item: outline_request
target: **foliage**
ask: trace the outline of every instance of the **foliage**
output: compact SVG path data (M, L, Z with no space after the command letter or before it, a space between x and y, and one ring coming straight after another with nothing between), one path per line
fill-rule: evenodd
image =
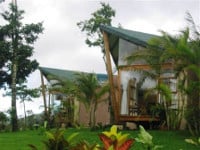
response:
M47 129L48 125L48 122L46 121L44 121L43 125L39 126L38 131L39 131L38 134L40 135L44 135L42 134L46 133L48 128Z
M36 145L39 150L44 150L44 146L42 142L46 138L43 133L43 135L39 135L37 130L25 130L27 131L22 131L13 133L9 132L1 132L0 136L0 140L1 150L26 150L31 148L27 147L27 145L31 143L31 144ZM163 145L163 150L181 150L179 149L188 150L198 150L197 146L184 142L184 139L188 138L190 135L186 132L188 131L170 131L152 130L147 131L153 136L153 140L157 143L155 144ZM87 141L89 145L93 145L98 142L101 146L101 142L98 135L102 132L100 131L95 131L91 132L89 128L83 128L78 130L75 128L68 128L66 132L64 133L65 137L67 137L76 132L80 133L73 139L76 140L79 144L79 141ZM128 133L130 137L136 137L138 133L138 130L131 130L133 131L127 130L123 130L123 133ZM137 150L143 150L144 148L142 144L142 143L135 142L133 147L130 149Z
M6 126L6 123L9 119L5 113L1 112L0 113L0 130L4 130Z
M33 45L36 40L37 40L38 36L38 34L42 32L43 31L42 24L43 23L32 24L34 23L23 25L22 22L24 11L22 10L18 10L17 6L10 4L10 10L5 12L1 14L3 18L7 23L6 25L2 26L0 26L0 33L1 33L3 37L0 41L1 51L2 57L7 58L6 59L3 64L2 63L1 69L7 73L4 82L8 83L8 85L11 85L11 72L8 72L12 70L11 65L15 58L15 62L16 60L18 64L17 77L17 83L18 83L25 80L27 76L37 68L38 64L36 60L31 60L30 57L32 56L33 52Z
M115 17L115 11L110 5L103 2L100 2L101 8L100 8L91 14L91 18L90 18L87 20L81 21L77 23L77 26L80 28L81 32L85 32L86 36L87 36L85 42L89 47L93 47L92 46L101 48L101 50L103 54L103 59L106 66L107 68L107 62L105 59L105 52L103 40L103 36L101 32L99 27L101 24L106 25L112 26L112 18ZM112 118L113 114L112 108L111 108L110 114Z
M138 60L142 60L146 62L152 69L151 71L145 70L140 71L141 74L147 78L153 79L158 82L157 89L160 95L164 101L164 105L166 114L166 121L168 125L168 128L171 128L170 121L172 124L172 128L174 129L178 128L180 122L183 118L186 107L186 103L188 108L194 108L200 106L199 96L200 84L200 66L199 68L200 60L200 53L199 49L200 41L200 33L193 20L190 14L188 13L187 19L189 22L190 26L180 31L178 35L173 36L168 33L164 31L160 31L162 36L155 38L151 39L148 44L148 47L144 48L128 57L127 59L130 63ZM173 77L177 79L177 83L178 101L183 104L178 106L177 112L169 110L172 99L172 93L171 89L164 88L168 86L167 83L162 83L166 86L160 85L163 76L168 72L173 73ZM195 121L198 125L191 129L194 130L199 130L200 124L197 122L198 118L196 118ZM166 69L163 65L170 63L174 67ZM190 127L194 122L189 123L190 118L187 122ZM162 91L166 91L165 93L159 92L160 88ZM176 121L172 120L176 118Z
M156 150L161 148L163 147L159 145L155 145L153 142L153 138L140 124L139 129L140 131L137 138L135 139L137 143L138 142L142 143L144 147L148 150Z
M194 107L189 107L185 113L186 120L188 121L188 128L190 132L193 136L200 136L200 118L199 120L200 116L200 108Z
M42 24L43 23L33 24L34 23L30 24L23 25L22 20L24 11L20 10L19 11L17 6L11 3L9 9L10 10L3 13L1 15L6 22L5 26L0 26L0 34L1 32L0 39L0 47L1 57L5 59L1 60L0 63L1 70L0 75L0 79L1 85L7 83L7 84L11 90L12 94L12 98L11 107L12 108L11 115L12 131L14 131L18 130L17 114L16 99L16 91L17 93L16 84L17 84L25 81L27 76L35 70L38 66L38 62L35 60L30 59L30 58L33 54L33 45L36 40L37 40L38 36L38 34L42 32L43 31Z
M89 116L89 123L90 127L94 127L96 124L96 118L95 113L99 102L101 101L105 101L105 99L102 99L102 98L108 90L108 85L101 86L101 85L97 79L96 75L93 73L88 74L82 73L78 74L77 73L76 79L77 91L78 89L77 95L76 95L79 101L83 102L87 110L89 110L90 115Z
M166 122L167 124L167 128L170 129L174 129L172 130L178 129L181 121L179 116L181 115L181 111L176 109L171 109L170 106L171 108L172 96L172 92L168 85L161 83L157 85L156 88L159 93L162 97L162 104L164 108Z
M50 88L48 88L48 92L51 93L57 93L58 96L59 94L59 100L61 100L61 104L57 107L57 110L53 117L55 119L51 121L49 125L52 127L52 126L56 126L57 123L60 122L61 117L68 119L71 124L74 124L74 107L75 109L74 102L75 97L77 94L77 88L75 85L73 80L64 80L54 76L50 76L49 74L48 78L57 82L53 83L52 83ZM49 113L49 117L50 115L50 111L54 109L53 107L49 108L48 107ZM69 113L63 113L63 111L67 112Z
M200 146L200 137L196 139L185 139L185 142L198 146Z
M85 141L81 141L75 145L75 146L70 149L71 150L100 150L100 146L98 144L94 144L90 145L87 141L83 140Z
M162 122L166 120L165 110L163 105L158 103L159 104L154 105L150 107L150 114L154 117L159 117L159 118L161 121Z
M45 145L45 149L48 150L91 150L99 150L101 149L100 145L96 144L89 144L87 141L83 140L79 142L75 142L74 138L79 134L77 133L73 133L66 138L64 136L64 130L61 130L57 129L54 133L48 132L46 132L46 137L47 135L48 140L43 142ZM127 139L128 135L129 134L125 134L117 133L117 128L116 126L112 126L110 132L104 132L101 134L99 136L104 145L104 149L107 150L129 150L133 142L133 139ZM32 144L29 144L29 147L33 150L37 150L37 147Z
M48 132L46 132L47 139L48 140L43 142L45 145L45 150L63 150L67 149L65 150L71 149L71 147L72 147L74 143L73 139L78 135L78 133L74 133L70 135L67 139L64 136L64 132L66 131L57 129L54 133ZM35 146L31 144L29 144L29 147L33 150L37 150L36 146Z
M126 150L130 149L134 141L133 139L128 139L128 135L130 134L122 134L121 132L117 133L117 126L115 125L113 125L108 133L108 131L106 131L99 135L100 138L103 143L104 147L105 150Z
M91 145L86 141L85 140L78 142L74 138L78 136L78 133L73 133L66 138L65 138L64 134L65 130L61 130L57 129L56 131L52 133L53 132L45 132L48 140L43 142L45 145L45 150L96 150L100 149L100 146L97 144L93 144ZM29 147L33 150L37 150L37 147L32 144L29 144Z
M110 5L103 2L100 2L101 6L101 8L97 10L93 13L91 15L93 16L88 20L81 21L77 23L78 27L82 30L81 31L86 33L87 37L85 41L86 43L89 47L93 46L97 46L101 47L103 53L104 53L103 42L103 38L100 30L99 27L102 24L107 25L111 25L112 17L116 16L115 15L115 11L110 7Z
M23 103L24 111L24 124L25 128L27 124L27 119L26 108L25 101L32 101L32 98L37 98L41 95L40 94L39 88L29 89L28 88L25 84L18 84L16 88L17 89L16 96L17 99L20 100L20 103ZM6 96L11 96L12 93L10 92L6 92Z
M176 77L181 78L178 83L178 89L179 91L182 95L182 102L184 105L184 95L188 96L187 100L187 104L186 116L188 127L192 130L190 130L192 134L196 133L200 133L200 129L199 116L195 113L196 111L198 115L198 111L200 104L199 98L200 82L199 74L200 70L199 66L200 62L200 51L199 53L200 34L196 27L196 26L190 14L188 12L188 18L190 22L189 22L192 26L189 28L188 26L186 29L182 30L178 36L174 37L163 31L162 30L163 36L163 38L161 38L160 45L162 45L165 49L164 53L161 58L163 60L172 62L174 66L174 72L176 76ZM192 113L194 115L187 115ZM181 108L184 109L184 106ZM195 124L195 126L192 125Z
M163 83L158 83L154 88L150 89L146 92L145 97L146 97L153 92L155 93L156 92L160 94L162 100L161 104L157 104L156 106L152 106L150 109L152 114L152 116L159 116L161 121L162 121L162 125L167 125L168 130L169 129L173 129L174 130L179 128L180 122L181 121L179 117L181 115L181 111L176 109L171 109L172 96L172 92L168 85L167 85Z

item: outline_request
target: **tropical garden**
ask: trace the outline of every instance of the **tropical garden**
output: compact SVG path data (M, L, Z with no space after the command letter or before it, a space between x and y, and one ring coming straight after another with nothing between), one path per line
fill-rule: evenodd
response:
M33 55L34 43L38 38L43 29L42 23L23 25L22 21L24 11L17 9L19 8L13 2L8 10L1 14L6 23L0 25L0 50L1 54L0 59L0 87L6 90L6 96L11 96L11 108L6 116L5 112L0 112L0 143L1 149L33 149L62 150L66 149L75 150L95 150L99 149L112 150L145 149L149 150L164 149L199 149L200 145L200 75L200 31L193 20L191 15L187 12L187 19L189 26L179 32L179 34L174 36L162 31L160 37L151 40L148 47L133 54L126 58L129 63L139 60L143 60L150 66L152 70L139 72L142 76L160 81L160 78L164 71L162 65L169 62L173 64L172 72L177 80L177 89L179 94L178 98L182 105L175 110L170 109L170 105L173 98L173 93L165 82L160 82L146 93L154 92L158 92L162 98L162 103L154 109L162 109L165 113L163 120L167 128L165 131L153 130L145 130L142 126L138 126L139 130L133 131L126 129L118 131L117 126L111 123L107 126L97 126L95 112L100 98L107 92L109 92L109 85L99 83L94 73L86 74L77 74L74 82L60 80L47 90L50 92L57 92L61 93L68 99L67 103L62 103L62 108L73 111L73 97L75 97L84 104L89 113L89 127L86 128L72 122L71 126L67 129L56 125L51 118L51 108L46 105L44 113L39 116L35 116L26 110L25 101L31 101L32 98L39 97L42 91L40 87L35 89L28 89L26 85L27 76L38 68L39 64L36 60L29 59ZM100 47L104 56L105 56L102 34L99 28L100 24L111 25L112 19L115 15L115 11L111 8L109 4L101 3L101 8L93 13L91 19L78 22L77 24L81 31L87 33L86 44L91 47L94 46ZM18 120L16 102L18 98L24 106L24 118ZM186 122L184 131L177 131L184 120ZM105 64L108 62L104 59ZM58 114L62 112L58 110Z

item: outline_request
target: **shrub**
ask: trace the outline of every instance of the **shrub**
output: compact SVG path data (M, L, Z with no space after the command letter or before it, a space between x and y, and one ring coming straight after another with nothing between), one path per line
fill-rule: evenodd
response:
M186 117L188 128L190 132L193 136L200 136L200 118L199 120L200 116L200 108L195 107L191 107L189 108L188 108L185 115Z
M133 146L134 140L135 139L129 138L129 134L121 134L123 133L117 131L117 127L118 126L114 125L110 128L110 131L105 131L98 135L103 144L103 147L96 143L95 144L91 144L84 140L77 142L74 140L78 133L74 133L67 137L68 138L64 137L64 134L65 130L61 130L57 129L56 131L52 132L45 132L47 137L47 140L43 142L45 146L45 150L128 150ZM147 150L156 150L162 147L162 146L154 144L152 139L154 138L141 126L139 126L140 130L137 139L136 137L136 142L142 143ZM33 150L38 150L36 146L29 144L29 147Z
M129 134L122 134L121 132L117 133L117 126L113 125L110 130L109 132L103 132L103 133L99 135L100 139L103 143L104 147L105 150L129 150L131 147L134 141L133 139L128 139Z
M141 126L139 126L140 131L139 132L138 137L136 139L137 142L142 143L145 148L145 149L150 150L156 150L162 148L162 146L160 145L155 145L153 142L153 137Z
M197 139L193 138L195 139L185 139L185 142L198 146L200 146L200 137Z
M45 150L70 150L71 147L73 147L73 138L78 135L78 133L74 133L66 139L64 136L64 134L65 130L60 130L58 129L54 132L45 132L47 137L47 140L43 142L45 146ZM31 144L29 144L29 147L33 150L37 150L37 147Z

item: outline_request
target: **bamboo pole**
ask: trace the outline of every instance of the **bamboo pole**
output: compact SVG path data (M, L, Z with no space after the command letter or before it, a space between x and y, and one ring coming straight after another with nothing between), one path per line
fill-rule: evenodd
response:
M116 100L114 85L113 79L112 68L110 56L110 50L108 37L107 33L103 31L104 47L105 45L106 60L107 62L106 63L108 76L110 85L111 101L113 107L114 115L115 122L118 122L118 110L119 108L117 107Z

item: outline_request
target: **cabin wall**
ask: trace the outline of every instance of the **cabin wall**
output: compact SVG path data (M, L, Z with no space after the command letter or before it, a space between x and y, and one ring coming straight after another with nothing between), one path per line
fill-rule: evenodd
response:
M96 114L96 124L97 126L99 122L101 124L104 125L110 124L110 116L109 103L108 99L105 101L103 101L99 102L97 107ZM79 111L79 120L78 122L80 125L89 126L89 113L86 109L83 103L80 102ZM107 94L101 99L107 98L108 96L108 94Z

